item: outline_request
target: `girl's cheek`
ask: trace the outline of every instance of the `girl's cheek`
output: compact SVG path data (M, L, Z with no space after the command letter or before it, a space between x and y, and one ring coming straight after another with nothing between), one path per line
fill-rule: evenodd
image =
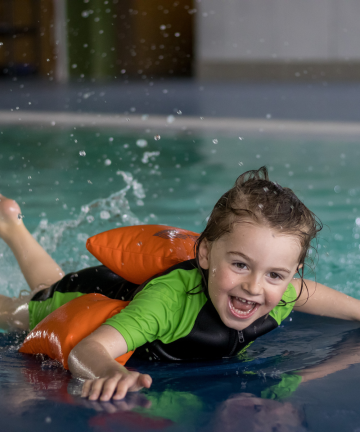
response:
M281 290L281 292L276 293L272 293L269 295L268 296L268 302L273 308L278 305L282 297L285 292L285 291Z

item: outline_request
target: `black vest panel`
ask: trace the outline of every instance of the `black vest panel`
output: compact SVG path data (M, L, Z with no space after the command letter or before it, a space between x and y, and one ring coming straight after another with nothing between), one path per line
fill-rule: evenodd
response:
M48 288L41 290L32 297L31 301L44 301L54 296L55 291L64 293L71 292L80 292L84 294L95 293L101 294L113 299L128 301L132 299L134 295L134 292L139 286L124 279L113 272L105 266L90 267L77 272L67 274L60 280Z
M165 344L158 340L144 345L136 349L133 357L158 361L196 361L220 359L237 355L242 350L251 342L261 336L278 327L276 320L270 316L261 317L244 330L239 332L226 326L222 321L218 313L212 303L208 295L206 287L196 287L190 295L196 295L195 293L202 289L205 293L208 299L200 311L191 332L186 336L168 344ZM195 260L189 260L176 265L167 270L163 275L167 274L176 269L192 270L197 267ZM140 291L151 279L137 288L136 293Z
M261 317L241 332L227 327L221 320L215 308L209 299L201 310L190 333L186 336L168 344L165 344L158 340L144 345L136 349L133 357L161 361L194 361L213 360L235 356L251 342L279 326L275 320L271 316L265 317Z

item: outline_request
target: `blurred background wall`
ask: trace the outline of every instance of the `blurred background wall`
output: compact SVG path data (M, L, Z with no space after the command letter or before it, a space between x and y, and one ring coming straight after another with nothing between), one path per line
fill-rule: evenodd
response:
M196 65L197 75L204 78L238 78L295 80L304 79L360 79L360 26L358 22L360 15L360 2L356 0L251 0L205 0L198 4L196 28Z
M0 0L0 72L2 76L30 75L45 77L50 80L127 78L196 77L203 79L244 80L360 80L360 27L358 23L360 4L358 0L223 0L8 0Z

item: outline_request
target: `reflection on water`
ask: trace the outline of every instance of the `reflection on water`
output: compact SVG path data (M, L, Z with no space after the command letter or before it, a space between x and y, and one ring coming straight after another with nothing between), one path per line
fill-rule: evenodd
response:
M153 378L153 388L130 394L123 401L91 402L80 397L81 381L75 379L56 362L43 357L19 354L17 350L25 334L0 335L1 361L0 381L2 396L0 403L2 412L15 430L24 430L24 423L50 425L52 430L137 431L165 430L182 432L187 431L262 431L339 431L353 431L356 423L360 422L360 411L357 406L358 386L357 377L360 372L360 335L358 324L320 318L294 313L292 321L287 320L282 328L256 341L240 361L236 358L208 363L176 364L149 363L130 359L129 366L150 374ZM302 383L293 378L315 372L325 377ZM318 333L317 348L311 345L314 336L313 327Z

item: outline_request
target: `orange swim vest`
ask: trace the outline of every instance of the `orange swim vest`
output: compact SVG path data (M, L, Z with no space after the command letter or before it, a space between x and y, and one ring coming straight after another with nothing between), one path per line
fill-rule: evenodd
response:
M131 282L141 284L153 276L161 273L170 267L180 262L194 258L194 244L200 234L177 228L160 225L141 225L114 229L98 234L88 239L86 247L98 260L118 275ZM130 303L125 301L110 299L100 294L87 294L74 299L58 308L39 323L28 335L19 351L23 353L34 354L42 353L62 363L65 369L68 369L68 357L72 349L83 339L94 331L108 319L117 314ZM115 360L124 365L134 352L130 351Z

